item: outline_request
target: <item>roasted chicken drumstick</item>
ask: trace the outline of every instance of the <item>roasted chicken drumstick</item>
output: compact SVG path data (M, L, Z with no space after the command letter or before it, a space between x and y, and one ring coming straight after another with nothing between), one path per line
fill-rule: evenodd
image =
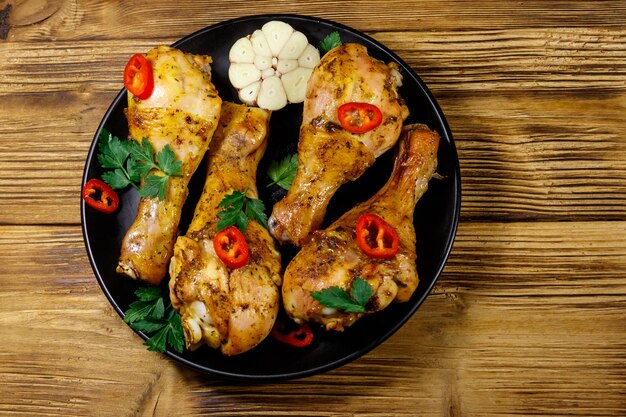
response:
M211 80L211 56L193 55L165 46L159 46L149 51L145 56L152 64L154 80L154 90L149 98L141 100L128 93L128 107L126 111L130 136L136 141L149 140L156 153L167 145L172 148L178 160L182 161L182 176L169 178L165 199L142 198L139 203L137 215L122 241L121 253L117 269L119 273L154 284L159 284L165 276L177 235L182 208L188 194L187 184L203 157L211 140L220 115L221 101Z
M351 325L364 314L350 313L322 305L312 297L312 293L336 286L348 292L357 276L364 279L374 291L366 306L366 314L379 311L387 307L392 301L407 302L419 284L416 266L416 240L413 218L414 206L427 188L428 183L436 168L436 156L440 136L423 125L406 126L400 141L391 177L382 189L369 200L354 207L325 230L314 232L310 241L305 244L286 269L282 291L285 310L297 322L314 321L324 324L327 329L341 330ZM355 227L359 218L366 213L378 215L396 230L399 240L398 252L391 259L376 259L365 254L355 239Z
M272 234L281 242L291 242L299 246L303 244L310 233L321 226L330 199L342 184L360 177L376 158L393 146L399 137L404 119L408 116L408 110L396 91L401 84L401 77L395 63L386 64L369 56L365 47L357 44L344 44L328 52L316 66L308 82L298 147L298 170L290 190L284 199L275 204L269 223ZM365 133L358 134L350 133L342 128L337 114L340 105L352 102L374 104L382 112L382 121L379 126Z
M186 235L177 238L170 266L170 297L173 306L180 314L187 347L193 349L204 343L221 351L224 355L235 355L253 348L269 334L278 313L281 278L281 258L274 241L267 230L255 221L249 221L244 233L249 250L249 258L246 265L232 270L220 260L214 248L213 240L217 231L219 204L226 194L247 189L249 198L257 198L257 191L255 182L257 166L267 146L266 138L270 113L264 110L225 102L222 111L222 115L208 153L208 172L203 192Z

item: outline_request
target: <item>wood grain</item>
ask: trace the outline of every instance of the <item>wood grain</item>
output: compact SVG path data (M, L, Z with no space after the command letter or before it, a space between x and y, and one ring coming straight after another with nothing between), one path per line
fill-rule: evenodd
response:
M271 0L218 2L210 0L189 1L0 0L0 129L0 416L322 416L345 417L422 416L626 416L626 97L626 1L533 0L520 2L443 0L374 2L365 0L337 2ZM80 227L79 192L85 159L98 124L122 85L120 75L128 56L224 20L259 13L297 13L331 19L367 33L397 53L422 77L445 112L457 145L463 180L461 221L452 254L436 287L412 319L386 342L357 361L325 374L278 384L246 384L221 381L180 366L158 354L149 352L111 307L96 282L85 251Z
M447 33L373 34L402 56L431 88L448 119L459 151L464 187L462 217L483 220L505 217L515 219L581 219L620 220L626 216L626 129L623 115L626 111L626 30L596 30L560 29L552 31L517 30L504 34L500 31L469 32L461 35ZM79 222L76 191L91 140L106 109L121 87L120 74L128 55L168 40L155 39L148 41L82 41L79 48L69 41L46 43L15 42L0 44L0 54L10 57L0 64L0 99L9 105L0 108L0 120L8 120L0 128L0 162L6 167L0 174L0 223L38 223L44 221L67 224ZM62 205L54 217L49 216L47 197ZM46 137L45 142L35 149L31 148L32 136ZM45 166L45 170L25 170L29 165Z
M122 2L105 1L49 0L10 1L4 0L0 4L15 3L11 18L12 28L7 39L44 40L98 38L117 38L134 39L161 36L165 33L176 38L215 23L242 16L269 13L294 13L331 19L363 31L379 31L408 32L424 30L481 30L487 28L517 29L528 27L529 23L536 27L556 27L563 26L588 28L623 27L620 17L626 13L626 5L621 1L544 1L504 2L496 0L483 0L478 7L462 0L440 1L431 0L416 2L397 0L388 0L382 9L379 4L364 0L342 2L340 8L333 0L311 1L259 0L252 2L243 0L229 1L228 7L222 7L209 0L187 2L182 5L165 0Z
M0 311L0 385L4 394L0 403L0 415L84 416L89 415L235 415L357 415L362 416L415 415L415 406L419 404L419 416L549 414L589 416L620 415L626 412L624 362L626 358L626 282L620 276L626 268L626 222L507 223L495 226L491 223L462 223L450 262L430 297L407 325L382 346L353 363L326 374L280 384L252 385L225 383L180 367L158 354L146 351L140 340L113 311L98 286L85 258L80 229L75 226L0 226L0 264L4 266L1 278ZM609 234L619 236L612 245L599 238ZM10 253L19 244L19 254Z

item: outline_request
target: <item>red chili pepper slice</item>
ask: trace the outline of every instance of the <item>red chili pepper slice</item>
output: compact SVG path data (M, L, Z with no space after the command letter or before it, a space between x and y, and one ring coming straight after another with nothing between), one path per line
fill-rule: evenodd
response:
M85 202L91 207L99 211L109 214L114 212L117 210L119 203L119 198L115 191L112 188L102 181L98 179L90 179L83 188L82 192L82 196Z
M369 103L355 102L350 102L340 106L338 109L338 118L343 128L349 132L359 134L367 132L375 128L381 124L382 120L382 113L378 107Z
M369 213L365 213L359 217L356 226L356 234L357 242L361 250L368 256L379 259L389 259L397 254L399 247L399 236L393 227L379 216Z
M216 234L213 240L214 248L219 258L230 268L235 269L242 267L247 263L249 254L248 247L245 237L239 229L235 226L229 226Z
M300 325L290 320L278 320L276 323L271 332L273 338L280 342L294 347L301 348L308 346L313 342L313 333L309 326L305 324Z
M124 71L124 84L128 91L141 100L149 98L152 93L154 88L154 80L151 62L144 56L140 54L135 54L130 59L126 65Z

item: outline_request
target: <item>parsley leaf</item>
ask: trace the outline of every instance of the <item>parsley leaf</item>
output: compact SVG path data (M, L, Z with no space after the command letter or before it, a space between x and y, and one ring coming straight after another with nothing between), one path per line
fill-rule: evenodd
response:
M276 161L272 161L268 169L268 175L272 181L272 182L266 186L269 187L275 184L286 190L289 190L297 172L298 164L298 154L287 155L281 162Z
M135 160L139 164L145 165L150 169L154 168L158 168L153 159L154 158L152 145L146 138L142 138L141 142L135 141L129 141L129 147L130 153Z
M227 208L231 206L238 210L243 209L244 201L246 197L247 188L242 192L236 190L229 194L226 194L218 205L218 207L223 207Z
M157 331L161 329L165 326L161 320L143 319L144 320L139 320L132 323L131 326L133 329L147 333L152 333Z
M372 287L363 279L358 277L353 281L351 289L349 294L342 288L335 286L312 293L311 296L321 304L329 307L343 310L347 313L366 313L365 306L373 294Z
M142 138L141 142L137 141L123 141L109 133L106 129L102 129L100 134L98 147L99 151L98 160L104 169L113 169L102 174L102 179L114 189L121 189L130 185L139 190L140 197L152 198L157 197L162 201L165 197L169 177L182 175L182 161L176 160L176 156L169 143L154 156L152 144L147 138Z
M160 299L147 301L139 300L130 304L129 308L125 313L124 321L127 323L132 325L134 322L142 320L146 318L155 319L162 319L165 309L162 298L158 298Z
M175 160L175 154L168 143L161 151L156 154L156 159L159 169L164 173L169 176L180 176L182 171L182 161L178 160Z
M141 179L147 176L152 167L146 164L138 162L135 158L128 159L126 169L129 175L130 181L138 183L142 180Z
M264 227L268 229L267 217L265 213L265 207L263 201L259 199L252 199L246 198L245 213L248 218L256 221Z
M169 144L164 146L156 155L156 162L155 164L152 146L147 138L143 138L140 145L137 141L132 143L136 144L131 148L131 154L136 160L137 168L145 177L144 182L139 192L140 197L152 198L156 197L160 200L165 199L169 179L173 176L180 176L182 169L182 161L175 159L175 154ZM153 169L157 170L157 173L148 173Z
M228 208L219 212L218 215L220 218L217 225L217 230L220 231L227 227L232 225L236 225L240 230L244 231L247 227L248 222L248 218L244 212L240 209L237 209L232 206Z
M184 335L180 315L172 309L168 317L168 326L170 331L167 336L167 343L174 348L177 352L182 352L184 347Z
M129 142L122 142L116 137L112 136L109 132L102 128L99 139L98 150L99 148L98 160L103 167L104 168L115 169L123 166L130 153L127 144Z
M138 184L139 180L133 181L128 172L125 164L129 158L130 152L129 142L125 141L121 141L116 137L110 134L106 129L102 129L99 136L98 148L99 152L97 156L99 162L103 168L113 169L113 172L106 172L100 177L114 189L121 189L131 184L135 188L139 188Z
M169 176L163 175L151 174L146 177L142 186L139 191L139 196L143 198L143 197L152 198L156 196L160 200L164 200L166 193L167 183L169 179Z
M137 290L134 294L142 301L152 301L156 300L161 297L161 291L159 287L155 286L150 286L148 287L143 287Z
M322 40L319 44L320 55L323 56L332 49L343 44L342 43L339 33L337 31L333 31Z
M351 295L358 304L364 307L373 294L373 290L366 280L358 277L352 283Z
M231 193L224 196L218 206L224 209L216 214L220 219L217 225L217 230L220 231L229 226L235 225L243 232L247 227L249 220L254 220L266 228L268 228L267 219L264 203L260 200L247 197L248 187L242 192L236 190Z
M164 352L167 344L179 353L183 351L184 343L184 336L180 316L172 309L163 323L160 324L147 322L146 327L158 332L144 342L149 351L153 351Z
M128 176L122 169L118 168L112 171L108 171L102 174L101 177L112 189L121 189L127 187L131 182Z
M129 309L125 312L124 321L134 329L148 334L155 333L143 343L152 351L165 352L168 345L181 354L184 347L184 336L181 322L179 314L172 308L171 304L166 308L164 302L164 298L160 288L156 286L149 286L138 289L135 293L138 299L129 305Z
M167 334L170 330L168 326L164 325L158 332L144 342L144 343L148 348L149 351L165 352L167 339Z

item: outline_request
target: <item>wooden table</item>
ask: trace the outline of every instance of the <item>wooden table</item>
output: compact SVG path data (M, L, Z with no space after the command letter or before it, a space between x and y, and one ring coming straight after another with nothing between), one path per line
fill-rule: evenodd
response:
M625 416L626 408L626 1L410 1L231 1L119 1L9 0L0 4L0 236L0 416L178 416L197 415L390 416L482 416L531 415ZM371 35L401 56L427 83L446 114L458 147L463 181L463 202L457 238L448 264L430 296L405 327L379 347L351 364L318 376L277 384L235 384L204 376L145 349L140 339L114 312L94 278L83 243L79 212L81 174L92 137L109 104L120 89L122 69L130 54L172 42L200 28L228 19L256 13L299 13L335 20Z

